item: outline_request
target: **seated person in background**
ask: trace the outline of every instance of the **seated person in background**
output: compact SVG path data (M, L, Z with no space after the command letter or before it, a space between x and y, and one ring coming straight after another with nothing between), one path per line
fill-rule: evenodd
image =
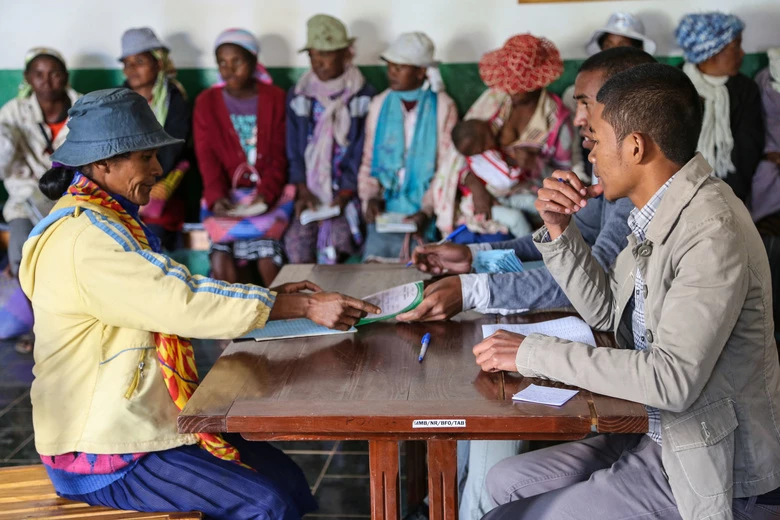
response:
M55 50L37 46L28 52L24 61L24 78L17 97L6 103L0 110L0 174L9 197L3 207L3 216L9 227L8 257L11 275L17 276L21 258L22 247L34 225L50 211L51 205L42 194L38 186L39 179L51 166L51 154L64 142L68 132L66 122L68 110L80 95L69 86L69 75L63 56Z
M571 169L584 174L581 162L573 164L572 149L574 133L569 112L559 98L545 89L563 73L563 64L558 49L549 40L528 34L512 36L502 48L485 54L479 62L480 75L488 88L475 102L464 118L490 121L501 148L511 148L515 145L540 147L539 160L543 161L545 168L536 170L542 175L558 168ZM437 171L434 181L434 209L437 216L437 226L443 235L449 234L456 225L467 224L468 231L460 233L454 241L458 243L489 242L512 238L506 226L492 218L501 211L500 203L470 170L464 156L454 149L448 159ZM526 194L528 207L532 209L534 194ZM537 186L541 181L541 176L528 179ZM530 225L523 234L531 231Z
M215 41L214 50L221 82L198 95L194 111L194 130L195 150L204 185L202 218L212 241L210 255L213 277L232 283L253 281L255 277L250 268L254 263L263 285L269 285L276 276L283 262L283 250L280 242L291 212L291 203L285 210L283 193L287 177L287 160L285 154L284 90L271 84L271 78L258 62L259 44L249 31L234 28L222 32ZM242 239L227 242L222 235L223 228L212 224L223 218L229 218L240 202L248 207L262 202L268 210L262 215L253 215L252 224L243 227Z
M591 56L608 49L623 47L637 48L653 55L656 49L656 43L652 39L645 35L645 29L641 20L632 14L623 12L616 12L610 16L605 26L593 32L585 47L587 54ZM574 85L572 85L563 92L562 99L567 108L574 114L576 108L576 101L574 97ZM573 152L574 157L581 153L586 158L589 148L582 146L578 141ZM592 167L588 161L584 161L584 167L586 174L586 181L592 177Z
M365 127L365 143L361 165L358 176L358 191L367 225L367 237L364 252L364 260L378 259L406 261L409 256L409 233L378 233L374 224L376 216L383 212L402 214L417 225L416 237L424 241L431 238L434 231L433 198L430 187L437 165L445 159L451 148L450 134L458 118L456 104L444 91L434 56L434 43L421 31L401 35L381 57L386 63L390 87L371 101Z
M741 47L744 24L737 16L716 12L685 15L674 33L686 59L683 70L695 85L704 104L704 119L698 149L713 168L713 175L725 180L743 202L749 204L753 177L764 152L764 127L759 89L755 82L739 72L745 54Z
M42 194L38 185L39 178L52 166L50 156L65 140L68 130L66 126L67 112L80 95L69 86L69 74L63 57L56 50L37 46L26 53L23 80L17 96L0 108L0 177L3 181L8 197L3 207L3 216L9 228L9 242L7 248L9 274L16 278L22 258L22 248L35 224L50 212L52 205ZM28 335L23 335L15 345L15 350L25 355L33 351L33 342Z
M511 149L501 149L498 143L498 137L493 131L491 122L474 119L459 122L453 130L452 134L454 147L465 157L469 169L485 186L488 191L497 198L498 204L493 209L493 219L506 226L511 234L518 237L526 235L531 226L522 211L536 211L527 204L527 193L536 187L529 179L544 176L542 172L544 164L538 160L540 149L535 146L514 145Z
M350 38L343 23L337 19L320 13L307 21L307 43L301 52L308 52L312 68L302 76L287 95L287 153L290 164L290 182L296 185L295 217L285 236L285 249L291 263L336 264L359 252L363 239L361 230L359 201L357 197L357 178L364 146L364 129L370 101L375 91L352 61L354 38ZM340 215L325 220L302 224L299 218L302 210L339 205Z
M760 89L766 132L764 156L757 170L752 183L751 213L762 235L780 236L780 48L768 50L769 66L757 74L756 81Z
M780 337L780 331L776 326L780 321L780 48L768 50L769 66L755 77L760 90L766 129L765 155L757 170L752 182L751 214L764 241L770 261L772 272L772 280L774 309L774 318L776 329L776 337Z
M619 348L600 348L538 334L526 336L500 331L473 347L477 363L486 372L508 370L529 377L542 377L597 393L640 403L648 408L647 434L603 434L513 457L496 465L487 476L487 488L498 507L484 518L521 520L675 518L684 519L778 518L780 491L780 432L775 418L780 415L780 365L772 330L768 256L746 208L724 181L711 177L711 167L696 149L703 115L696 88L681 70L667 65L647 63L611 77L600 90L589 122L595 145L589 156L600 184L587 188L571 172L556 172L568 182L547 179L536 203L546 225L533 236L546 265L584 319L595 329L613 331ZM609 201L628 196L636 208L629 215L630 241L608 273L598 263L571 217L601 192Z
M120 59L126 79L124 84L147 99L155 115L168 134L185 142L162 148L158 153L158 158L163 170L162 177L153 189L150 203L140 210L141 217L150 230L161 240L163 248L171 251L177 248L178 236L185 220L185 200L180 185L190 167L190 151L187 147L191 132L191 110L184 88L176 79L176 70L169 56L169 50L149 27L128 29L122 36L122 51Z
M419 248L413 253L418 269L435 274L461 274L444 278L426 288L424 300L414 311L398 316L399 320L428 321L449 319L460 312L475 309L484 312L510 313L570 307L571 302L548 270L544 267L517 273L483 274L470 274L473 261L481 248L512 249L522 261L542 260L541 256L530 235L510 242L464 246L449 244ZM599 265L606 271L627 243L626 236L631 232L626 221L634 205L626 198L611 202L602 197L590 198L584 208L574 214L574 219ZM588 133L590 114L600 88L612 76L637 65L656 62L649 54L634 48L615 48L594 55L583 63L576 78L575 87L577 106L574 122L580 129L586 147L592 148L594 143ZM483 485L488 470L499 461L519 453L523 448L522 441L487 441L478 440L459 442L459 457L466 457L468 461L460 507L460 518L464 520L477 520L494 506Z

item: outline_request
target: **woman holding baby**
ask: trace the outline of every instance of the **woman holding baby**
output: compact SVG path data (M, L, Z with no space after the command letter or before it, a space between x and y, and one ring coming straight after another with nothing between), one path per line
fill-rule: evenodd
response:
M490 242L529 234L532 229L526 214L533 213L535 194L543 179L557 169L576 170L581 166L581 157L573 164L572 148L575 135L569 112L558 97L545 89L563 73L563 63L558 50L549 40L526 34L511 37L501 48L484 55L479 63L480 76L488 88L469 109L463 122L452 132L455 147L448 162L440 168L434 180L434 201L437 224L443 234L447 234L457 225L466 224L469 231L458 234L457 243Z

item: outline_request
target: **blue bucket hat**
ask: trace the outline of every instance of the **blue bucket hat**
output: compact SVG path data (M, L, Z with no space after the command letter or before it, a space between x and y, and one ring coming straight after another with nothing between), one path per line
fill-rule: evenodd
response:
M675 32L676 39L684 54L686 60L691 63L698 64L719 53L744 30L745 26L743 21L736 16L717 12L693 14L687 15L682 19Z
M69 132L64 143L51 156L51 160L66 166L81 166L128 152L153 149L184 142L167 134L157 120L146 99L128 88L115 88L91 92L80 98L69 110L67 125Z
M124 32L121 39L121 56L119 62L130 56L158 49L163 49L169 52L169 48L161 42L151 28L145 27L139 28L131 28Z

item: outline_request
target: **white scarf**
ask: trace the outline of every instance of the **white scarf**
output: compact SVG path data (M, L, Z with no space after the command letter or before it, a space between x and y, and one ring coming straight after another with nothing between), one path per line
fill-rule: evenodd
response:
M312 70L303 75L296 85L295 92L317 100L325 109L314 129L312 137L304 152L308 188L319 200L321 204L329 206L332 201L332 175L333 145L334 141L341 146L347 146L347 139L351 124L351 114L348 106L349 100L363 88L365 80L358 68L350 64L339 78L324 82L320 81Z
M769 66L771 81L772 86L775 91L780 92L780 48L772 48L767 51L768 56L769 60Z
M704 100L704 109L702 129L698 142L698 150L713 168L716 176L724 179L728 174L737 171L731 159L734 143L730 125L730 104L728 91L725 85L728 80L728 76L716 77L702 73L695 64L686 62L683 69L695 86L699 94Z

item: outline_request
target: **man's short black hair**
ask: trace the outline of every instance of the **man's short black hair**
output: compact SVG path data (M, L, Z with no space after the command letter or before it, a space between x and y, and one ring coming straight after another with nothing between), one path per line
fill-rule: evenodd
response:
M695 155L702 124L702 108L698 92L683 70L667 65L655 63L640 65L615 75L604 84L597 95L597 102L604 105L602 118L612 126L619 143L630 133L639 132L652 139L668 159L680 166L685 165Z
M594 71L602 71L605 80L610 78L616 74L624 71L636 66L649 63L656 63L656 60L648 53L640 49L632 47L617 47L602 51L588 58L580 67L579 72Z

